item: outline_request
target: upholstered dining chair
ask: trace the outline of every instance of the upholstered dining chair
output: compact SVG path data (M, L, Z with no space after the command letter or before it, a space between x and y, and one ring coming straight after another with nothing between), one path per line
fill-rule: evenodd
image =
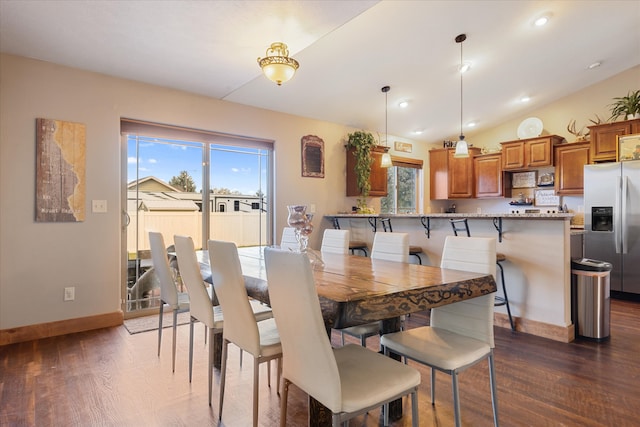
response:
M189 295L190 303L190 330L189 353L189 383L192 379L194 322L201 322L207 327L209 347L208 376L209 393L208 402L211 407L213 376L214 348L214 335L222 333L224 322L222 310L219 305L214 306L213 301L206 289L199 266L192 238L188 236L175 235L174 240L180 273ZM270 308L254 300L251 307L257 320L264 320L273 316Z
M391 261L409 263L409 237L407 233L389 232L384 233L375 233L371 254L371 259L387 260ZM342 345L344 345L344 334L347 334L359 338L362 346L366 346L366 338L373 336L378 335L381 329L380 322L371 322L366 324L349 327L340 330Z
M161 294L160 299L158 335L158 356L160 356L161 344L163 325L163 318L164 306L166 305L172 310L173 316L172 365L172 371L175 372L176 345L177 319L178 313L189 311L189 297L187 292L178 292L170 266L166 248L162 234L158 232L151 231L148 233L154 269L160 283L160 290Z
M360 346L351 344L333 350L325 327L309 260L305 255L266 247L265 257L270 300L279 330L283 353L283 384L281 396L281 412L280 427L286 426L288 388L292 383L332 411L332 427L337 427L348 420L407 394L411 394L412 422L413 427L419 426L417 392L420 381L420 373L415 369ZM384 424L388 425L388 412L386 410Z
M219 409L219 419L222 420L222 413L225 387L228 346L231 342L244 351L250 353L254 358L253 393L253 427L258 426L258 400L259 364L278 358L277 388L279 391L282 361L282 349L276 324L273 318L257 322L253 314L245 286L240 262L236 245L232 242L209 240L208 245L211 270L215 291L225 316L223 335Z
M349 230L325 229L323 235L321 246L321 253L331 253L342 254L347 255L349 251L349 242L350 234Z
M296 237L295 232L295 228L291 227L284 227L281 238L280 247L284 250L288 250L295 251L299 249L299 243Z
M386 354L393 352L431 367L431 403L435 404L435 375L437 370L448 373L452 378L455 426L461 426L461 419L458 386L458 374L469 367L483 360L488 359L494 422L498 427L497 397L493 354L494 342L494 293L430 309L431 310L430 325L383 335L380 340ZM496 270L495 259L496 246L495 238L475 238L448 236L445 241L441 264L442 268L461 270L495 275Z
M506 261L506 255L497 251L496 256L496 264L500 271L499 275L503 296L495 295L495 306L505 306L508 316L511 328L512 331L516 331L514 320L511 311L506 287L504 270L502 262ZM455 236L459 236L459 233L464 233L467 237L471 237L470 229L469 227L467 218L463 218L459 219L449 219Z

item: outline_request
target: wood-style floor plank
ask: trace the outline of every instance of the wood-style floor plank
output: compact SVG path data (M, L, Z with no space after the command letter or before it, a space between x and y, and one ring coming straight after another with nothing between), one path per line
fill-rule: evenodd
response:
M252 363L247 355L242 369L239 365L239 350L231 347L222 422L218 422L218 394L219 372L215 370L215 381L212 407L207 406L207 352L201 325L196 331L193 383L188 383L188 325L178 327L178 349L175 375L171 371L171 329L165 329L161 358L156 355L157 336L156 331L130 335L122 326L10 345L0 347L0 426L246 426L251 424L251 405ZM638 426L640 417L640 303L612 299L611 336L608 341L598 343L583 339L568 344L497 328L495 357L501 425L509 426ZM489 426L493 424L489 390L488 369L485 361L459 375L463 426ZM450 376L438 373L436 406L430 404L429 370L411 362L421 371L423 378L419 396L420 426L453 426ZM259 425L272 427L279 424L279 397L275 389L275 377L270 389L266 383L266 368L263 364L261 372ZM289 397L288 426L305 426L307 418L307 395L292 386ZM352 421L351 426L381 426L380 410L375 410ZM417 313L408 318L409 328L428 322L427 313ZM408 414L392 426L410 426L411 418ZM378 349L377 337L368 340L369 349ZM339 337L334 333L333 344L339 345ZM405 398L405 410L409 415L410 405Z

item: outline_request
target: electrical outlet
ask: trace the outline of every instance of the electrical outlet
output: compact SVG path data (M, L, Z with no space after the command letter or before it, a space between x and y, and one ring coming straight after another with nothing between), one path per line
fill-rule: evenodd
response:
M92 213L106 213L107 211L107 201L105 200L92 200Z
M64 301L71 301L75 300L75 287L65 287L64 290Z
M310 204L310 213L312 213L312 214L316 212L316 205L314 204Z

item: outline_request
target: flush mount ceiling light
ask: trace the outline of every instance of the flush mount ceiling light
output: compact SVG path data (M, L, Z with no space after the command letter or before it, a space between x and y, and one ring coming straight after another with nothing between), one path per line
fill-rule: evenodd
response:
M469 157L468 146L463 133L463 74L461 71L460 76L460 135L459 140L456 144L456 147L454 155L455 158L464 158ZM460 44L460 68L464 64L463 59L462 43L466 40L466 34L460 34L455 38L455 42Z
M385 86L381 88L381 92L385 93L385 151L381 158L381 168L387 168L392 166L392 160L390 155L388 152L389 148L387 144L388 140L388 128L387 124L388 124L387 120L388 112L388 93L390 89L390 86Z
M299 67L299 63L294 59L289 57L288 47L285 43L275 42L267 49L265 58L258 58L257 60L265 76L274 82L279 86L292 78Z

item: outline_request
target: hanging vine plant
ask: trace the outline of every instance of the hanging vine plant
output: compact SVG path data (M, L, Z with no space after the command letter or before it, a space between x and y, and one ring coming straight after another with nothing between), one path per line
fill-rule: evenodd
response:
M353 154L355 158L355 165L354 170L357 180L357 185L366 204L366 198L368 197L371 186L370 180L371 168L373 161L372 150L377 145L376 141L371 133L362 131L358 131L348 134L346 146L348 150L353 148Z

